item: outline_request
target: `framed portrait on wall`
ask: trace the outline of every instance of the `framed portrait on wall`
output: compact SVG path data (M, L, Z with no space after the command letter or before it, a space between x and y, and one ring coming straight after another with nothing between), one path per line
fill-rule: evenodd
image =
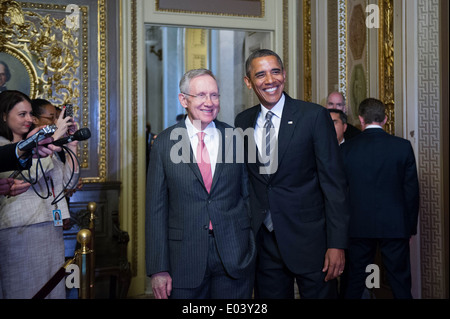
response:
M0 79L0 92L7 90L17 90L22 92L33 98L36 96L36 91L37 77L36 72L32 63L29 59L18 50L4 46L0 47L0 74L4 74Z

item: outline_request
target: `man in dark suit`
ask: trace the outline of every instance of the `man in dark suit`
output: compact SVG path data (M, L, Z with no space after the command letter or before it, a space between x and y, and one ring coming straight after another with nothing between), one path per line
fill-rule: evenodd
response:
M319 105L293 99L283 92L286 74L281 60L277 54L269 50L258 50L249 56L246 63L246 75L244 79L247 87L255 92L261 104L244 111L236 117L235 124L245 132L254 130L254 134L246 134L245 142L248 159L252 154L267 149L267 145L275 143L275 169L267 172L261 169L265 159L255 163L248 161L247 167L250 179L250 194L252 213L252 224L257 244L257 262L255 288L255 298L294 298L294 278L297 282L301 298L336 298L336 279L343 270L345 262L344 253L347 243L347 206L346 183L334 127L327 109ZM273 127L276 137L272 142L272 132L265 127Z
M336 109L340 110L346 114L347 114L347 110L346 101L342 93L334 91L329 94L327 98L326 105L327 109ZM344 140L348 140L354 137L360 133L361 133L361 131L350 123L347 122L347 127L344 133Z
M342 145L342 153L349 186L350 219L349 230L350 241L349 248L349 266L348 283L346 298L361 298L367 276L366 267L374 262L377 244L381 252L388 279L395 298L412 298L411 291L411 283L409 241L411 236L416 234L419 208L419 187L414 153L410 141L386 133L382 128L386 122L385 107L381 101L371 98L363 101L359 107L359 117L363 130L361 134Z
M248 201L248 178L243 161L237 161L233 140L243 136L234 134L232 127L215 119L220 109L218 86L212 73L208 70L201 69L188 71L180 81L179 101L187 111L187 117L158 135L152 147L147 181L146 226L146 250L147 274L151 277L152 287L156 298L221 298L251 298L254 278L254 268L256 249L252 231Z

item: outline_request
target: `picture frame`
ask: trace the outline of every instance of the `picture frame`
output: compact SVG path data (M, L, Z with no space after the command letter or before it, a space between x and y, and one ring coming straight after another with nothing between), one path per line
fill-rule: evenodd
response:
M3 64L8 70L10 75L4 85L4 89L21 91L32 98L36 98L38 80L36 71L32 62L20 51L14 48L11 48L7 46L0 46L0 64Z

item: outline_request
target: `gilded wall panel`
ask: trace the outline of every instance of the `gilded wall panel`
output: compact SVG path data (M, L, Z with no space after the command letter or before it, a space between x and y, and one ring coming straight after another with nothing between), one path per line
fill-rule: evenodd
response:
M27 2L6 0L0 0L0 60L10 64L11 78L7 85L7 89L16 89L24 92L32 98L45 98L58 107L69 103L74 105L74 117L79 126L90 128L91 138L79 143L78 155L84 182L104 181L106 177L106 125L107 121L106 110L106 55L104 51L106 38L97 35L105 32L105 7L104 0L94 1L61 1L57 4L46 1Z

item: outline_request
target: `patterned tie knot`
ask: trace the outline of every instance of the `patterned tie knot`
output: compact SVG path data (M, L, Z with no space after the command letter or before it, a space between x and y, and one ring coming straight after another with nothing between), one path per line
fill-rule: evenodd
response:
M273 112L269 111L266 114L265 118L266 120L264 126L264 128L270 127L271 128L275 127L274 126L271 120L274 114Z
M197 133L199 141L199 142L204 140L205 133L203 132L199 132Z

